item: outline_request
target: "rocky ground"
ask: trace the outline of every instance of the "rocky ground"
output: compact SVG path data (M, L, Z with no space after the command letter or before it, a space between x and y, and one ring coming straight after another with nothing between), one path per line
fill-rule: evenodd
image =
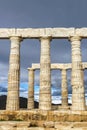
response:
M6 96L0 96L0 126L0 130L87 130L87 111L81 112L83 111L75 111L65 110L65 111L61 109L61 107L56 106L58 105L53 105L53 110L51 111L41 111L38 109L30 110L30 111L26 109L27 107L27 99L25 98L20 98L20 111L6 111L5 109L6 107ZM39 103L35 102L35 108L38 108L38 104ZM59 107L59 111L58 109ZM2 110L3 108L4 110Z
M87 122L82 122L84 123L80 122L74 122L76 123L71 122L73 123L65 122L66 123L62 122L45 122L43 127L39 126L41 127L38 127L32 126L30 122L22 122L18 121L10 122L6 121L8 122L0 122L0 130L87 130Z
M2 110L0 112L0 130L87 130L87 111L82 112L80 111L76 112L74 111L70 112L72 111L41 111L37 109L35 110L30 110L32 111L27 110L13 111L15 112Z

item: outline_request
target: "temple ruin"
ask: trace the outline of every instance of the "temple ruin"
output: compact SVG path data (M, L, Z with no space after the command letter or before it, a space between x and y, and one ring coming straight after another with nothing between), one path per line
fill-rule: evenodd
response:
M80 47L82 38L87 38L87 28L81 28L77 29L73 28L47 28L31 29L33 28L18 29L12 28L14 29L3 28L1 29L0 30L0 39L10 39L11 43L10 56L9 66L8 83L8 91L6 109L9 110L19 110L19 92L20 72L20 46L21 46L20 42L24 40L22 39L37 39L39 40L41 45L40 64L40 94L39 105L39 109L44 110L51 110L51 77L50 73L51 69L50 56L50 43L52 39L66 39L70 41L72 54L72 65L70 65L72 69L72 75L71 79L72 89L72 102L73 102L72 106L72 110L86 110L85 106L84 83L82 63L81 51ZM66 71L64 68L62 71L62 77L65 77L66 79ZM33 75L32 69L30 69L31 71L31 79ZM55 70L55 65L54 68ZM66 102L68 101L63 101Z
M71 79L72 89L72 110L82 110L82 111L86 110L85 99L84 80L83 76L82 61L80 45L81 45L81 41L83 38L87 38L87 28L44 28L35 29L31 28L19 29L12 28L14 29L3 28L1 29L0 30L0 39L10 39L11 43L10 56L9 66L8 83L8 92L7 99L6 110L19 110L19 92L20 72L20 42L24 40L22 39L37 39L39 40L41 45L40 64L40 86L39 105L39 109L42 110L51 110L51 75L50 71L51 69L50 54L50 44L52 39L65 39L69 40L71 45L72 59L72 75ZM66 72L64 69L62 72L63 77L65 77L66 73ZM31 69L31 74L33 77L33 73Z
M18 121L22 120L22 125L22 127L24 122L24 127L27 126L27 130L36 130L40 127L40 130L60 130L60 124L62 129L63 130L65 130L66 125L68 130L72 130L72 128L76 127L76 124L78 127L78 122L86 128L87 128L87 116L87 108L85 98L84 77L84 71L87 67L87 62L83 63L82 61L81 46L81 40L83 39L87 39L87 28L35 28L21 28L23 29L17 28L18 29L12 28L0 28L0 39L8 39L11 41L10 56L9 63L8 84L8 90L6 106L6 110L0 111L0 120L10 121L14 120ZM40 63L38 64L33 64L29 69L28 67L29 77L29 81L28 100L27 109L22 111L19 107L19 99L20 77L20 53L21 41L23 42L24 39L38 39L40 43L41 48L40 51L41 51L40 56ZM56 64L51 63L50 58L50 47L52 39L66 39L70 42L71 48L71 57L72 61L71 63L63 64L56 63ZM60 107L61 111L57 109L56 110L52 110L52 104L51 106L52 101L51 96L51 69L57 69L61 70L62 82L61 86L62 90L61 92L62 98L62 104ZM38 109L34 109L34 71L38 69L40 69L40 86L39 103L39 107ZM68 69L71 69L71 76L72 98L72 104L70 108L68 105L68 99L67 80L67 76L66 74ZM13 122L13 123L9 125L9 121L7 125L12 126L11 128L18 126L18 128L21 124L19 123ZM7 122L1 122L0 125L1 130L3 129L2 126ZM27 124L23 121L28 121ZM34 126L34 129L31 127ZM73 124L69 123L73 122ZM75 123L74 122L77 122L77 124Z
M62 106L59 106L59 108L61 108L63 110L70 109L69 105L68 104L68 91L67 76L67 70L72 69L72 64L68 63L70 64L58 64L54 63L56 64L51 64L51 68L49 69L54 70L60 70L61 72L61 76L62 82L61 80L61 85L62 93L61 91L62 102ZM34 71L40 69L40 64L32 64L32 67L30 68L28 68L29 74L29 84L28 99L28 105L27 106L28 110L33 109L34 109ZM84 72L84 69L87 69L87 63L86 62L84 63L83 61L82 65L82 69ZM74 97L74 95L72 95L72 98L75 98ZM75 88L72 88L72 91L75 91L73 89ZM75 99L73 99L71 100L73 101ZM72 106L73 104L73 102L72 102ZM51 108L52 110L52 105ZM71 109L72 111L72 108Z

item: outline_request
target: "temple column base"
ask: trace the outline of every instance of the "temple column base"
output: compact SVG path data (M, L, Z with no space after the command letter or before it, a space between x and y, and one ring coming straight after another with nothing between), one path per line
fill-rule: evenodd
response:
M58 108L58 110L69 110L70 108L70 106L65 106L59 105Z

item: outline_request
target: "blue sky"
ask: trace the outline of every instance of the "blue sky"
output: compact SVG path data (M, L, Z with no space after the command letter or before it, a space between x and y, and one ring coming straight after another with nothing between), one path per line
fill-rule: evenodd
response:
M81 27L87 27L87 0L0 0L0 28L34 28L55 27L76 27L74 28ZM21 88L20 88L22 97L27 95L28 85L28 73L27 69L29 66L30 68L32 63L39 63L40 61L40 45L39 40L31 39L32 40L26 39L28 40L23 40L21 44L21 82L20 84ZM51 41L51 63L71 63L71 47L70 42L66 39L61 40L57 39ZM8 85L7 83L8 77L9 60L10 48L10 40L2 40L1 38L0 43L0 88L0 93L6 93L6 89ZM57 71L52 71L52 80L51 84L53 89L55 88L56 92L53 95L59 94L61 89L61 73L58 69ZM85 39L80 42L82 42L81 46L82 54L82 61L87 62L87 39ZM39 86L39 71L35 71L35 86ZM67 72L68 83L69 93L71 93L70 75L70 71ZM86 69L84 73L85 75L85 85L87 89L87 72Z

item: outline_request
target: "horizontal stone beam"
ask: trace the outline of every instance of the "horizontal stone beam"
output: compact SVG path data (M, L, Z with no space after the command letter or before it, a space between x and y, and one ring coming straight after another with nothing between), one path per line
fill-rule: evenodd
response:
M40 69L40 64L38 63L36 64L32 64L32 67L30 68L35 69ZM28 67L28 69L29 69L29 68Z
M71 68L71 64L61 64L53 63L55 64L51 64L51 69L70 69Z
M72 68L72 64L70 63L66 64L62 64L54 63L55 64L51 64L51 69L56 70L57 69L61 69L59 70L63 69L67 69L67 70ZM32 64L32 67L31 68L35 70L38 69L40 69L40 64L36 63L38 64ZM87 69L87 62L84 62L82 63L83 69Z
M75 29L76 36L77 35L83 38L87 38L87 28L79 28Z
M53 63L55 64L51 64L51 69L71 69L71 64L61 64ZM35 70L36 69L40 69L40 64L32 64L32 68Z
M0 28L0 38L2 39L7 38L5 39L9 39L9 37L14 36L18 36L24 38L30 38L34 39L32 38L38 39L40 37L44 37L51 36L53 38L67 38L76 34L73 33L75 33L75 29L73 28L16 28L18 29L14 28Z
M38 39L40 37L45 37L50 36L55 39L58 38L67 38L71 36L76 36L74 35L81 36L83 38L87 38L87 28L83 27L85 28L75 28L77 29L73 28L0 28L0 39L9 39L9 37L14 36L19 36L25 39L28 38L35 39L33 38Z

